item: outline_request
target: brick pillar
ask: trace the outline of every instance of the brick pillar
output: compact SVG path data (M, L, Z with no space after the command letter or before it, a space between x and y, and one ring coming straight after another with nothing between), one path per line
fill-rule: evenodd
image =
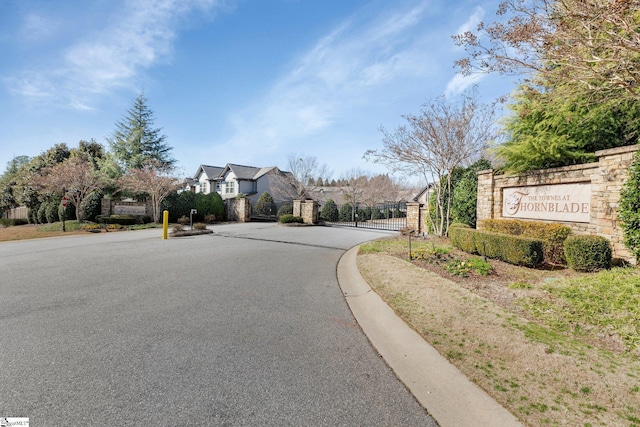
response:
M251 204L249 198L243 197L236 199L235 208L238 222L244 223L245 222L250 222L250 218Z
M415 230L415 234L420 234L424 231L423 226L423 222L421 218L421 210L422 204L415 202L407 203L407 227L411 230Z
M477 221L494 218L494 171L490 169L488 170L484 170L477 173L478 178L477 201Z
M104 216L110 216L112 211L112 199L105 198L101 198L101 215Z
M306 200L300 204L301 214L300 216L302 217L305 224L317 224L319 219L318 202L311 200ZM295 212L295 206L294 209Z
M293 216L303 217L302 216L302 201L300 200L294 200L293 203L293 213L292 211Z

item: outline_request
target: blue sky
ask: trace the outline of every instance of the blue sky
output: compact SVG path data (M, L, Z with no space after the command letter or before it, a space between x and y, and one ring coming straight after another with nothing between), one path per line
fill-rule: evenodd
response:
M475 26L479 19L493 20L498 1L442 0L135 0L0 0L0 172L15 155L34 156L61 141L74 148L80 140L94 139L103 144L142 90L170 146L183 175L192 176L200 164L221 165L229 163L286 168L288 155L295 153L313 156L330 167L336 178L355 168L377 173L386 171L383 167L361 159L366 150L382 148L381 125L390 131L403 123L402 114L418 113L422 104L440 95L456 96L474 82L457 76L452 62L465 53L452 42L451 35ZM486 103L516 87L512 79L486 76L474 79Z

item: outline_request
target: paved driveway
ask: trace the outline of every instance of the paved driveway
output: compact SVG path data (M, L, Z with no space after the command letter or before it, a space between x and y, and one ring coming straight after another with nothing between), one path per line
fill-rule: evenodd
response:
M383 236L380 232L324 227L283 227L272 224L249 223L214 227L215 235L162 240L159 230L99 234L0 244L0 417L28 417L34 426L87 425L192 425L401 426L436 425L377 355L353 319L336 281L336 263L345 250L360 242Z

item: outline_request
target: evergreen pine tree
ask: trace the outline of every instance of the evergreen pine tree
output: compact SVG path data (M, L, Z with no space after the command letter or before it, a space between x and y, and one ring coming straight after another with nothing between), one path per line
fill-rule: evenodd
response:
M171 155L172 147L166 143L166 135L160 135L162 128L153 128L154 118L153 111L149 109L145 95L141 93L135 100L127 115L120 121L116 123L116 128L111 137L107 139L113 155L117 162L124 170L133 169L140 169L147 160L157 160L164 166L172 167L176 161Z

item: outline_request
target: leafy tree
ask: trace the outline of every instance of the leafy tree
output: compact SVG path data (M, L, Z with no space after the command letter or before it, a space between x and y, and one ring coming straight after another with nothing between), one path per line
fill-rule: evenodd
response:
M179 218L183 216L188 217L191 209L195 208L195 195L197 194L190 191L185 191L178 193L174 191L168 194L161 204L163 210L169 210L169 217L170 221L174 222Z
M348 203L345 204L340 207L339 212L339 221L344 222L349 222L354 220L354 211L352 205Z
M462 95L457 103L451 102L443 96L424 106L419 116L411 115L403 116L408 123L392 132L381 129L384 135L382 150L368 150L365 154L365 158L384 164L392 170L413 174L421 174L426 182L435 182L435 198L436 208L429 216L430 228L438 235L446 235L450 221L450 213L449 196L453 188L451 179L456 168L464 167L478 158L486 146L495 137L494 118L494 110L489 106L478 103L476 91Z
M254 212L259 215L271 216L276 214L277 210L276 206L272 197L268 192L264 192L260 197L256 204L254 208Z
M90 163L80 157L72 157L58 164L45 168L40 175L32 177L32 185L41 189L51 194L60 194L65 188L67 197L75 207L75 216L81 222L84 218L81 208L83 201L95 191L100 190L107 182L107 178L98 171L94 170Z
M453 190L451 209L452 222L463 223L475 227L477 219L477 193L478 181L477 172L491 168L491 163L487 160L482 158L466 169L463 173L460 179Z
M223 219L224 211L224 202L222 198L219 194L214 192L215 193L195 193L194 205L198 212L195 218L202 220L208 215L214 215L217 220Z
M624 241L625 245L636 258L640 261L640 155L637 151L634 155L632 163L627 170L628 177L623 186L621 194L619 209L619 217L622 222L621 226L624 233Z
M503 169L515 173L595 161L594 151L637 143L640 132L640 101L633 99L602 99L596 103L585 94L579 95L572 89L565 86L556 87L548 91L522 85L515 96L515 102L510 105L512 113L504 122L507 138L506 142L495 147L495 153L504 162Z
M153 218L156 223L160 222L161 205L164 199L171 193L175 191L183 185L182 181L173 175L174 171L172 167L157 160L151 159L147 159L145 163L139 168L132 168L120 179L120 185L124 188L134 192L145 193L151 198L153 209Z
M456 43L464 47L469 55L455 63L463 73L468 75L474 72L497 72L501 74L516 75L527 73L536 78L541 77L552 86L559 86L571 81L593 93L598 93L609 99L623 97L640 100L640 70L638 66L640 38L640 18L637 1L617 0L588 1L580 0L506 0L499 4L497 21L489 24L481 22L475 30L454 36Z
M172 147L166 143L167 136L160 134L162 128L153 128L155 118L152 110L148 107L146 97L141 93L135 100L132 106L123 119L116 123L116 129L107 140L116 161L125 172L131 169L142 169L149 160L157 161L163 166L172 167L176 161L171 156Z
M336 203L332 199L328 199L325 203L321 211L320 217L326 221L333 222L337 222L339 218L339 212Z
M8 210L18 206L16 199L16 188L21 169L25 167L31 160L28 156L18 156L7 163L6 169L0 178L0 212Z

